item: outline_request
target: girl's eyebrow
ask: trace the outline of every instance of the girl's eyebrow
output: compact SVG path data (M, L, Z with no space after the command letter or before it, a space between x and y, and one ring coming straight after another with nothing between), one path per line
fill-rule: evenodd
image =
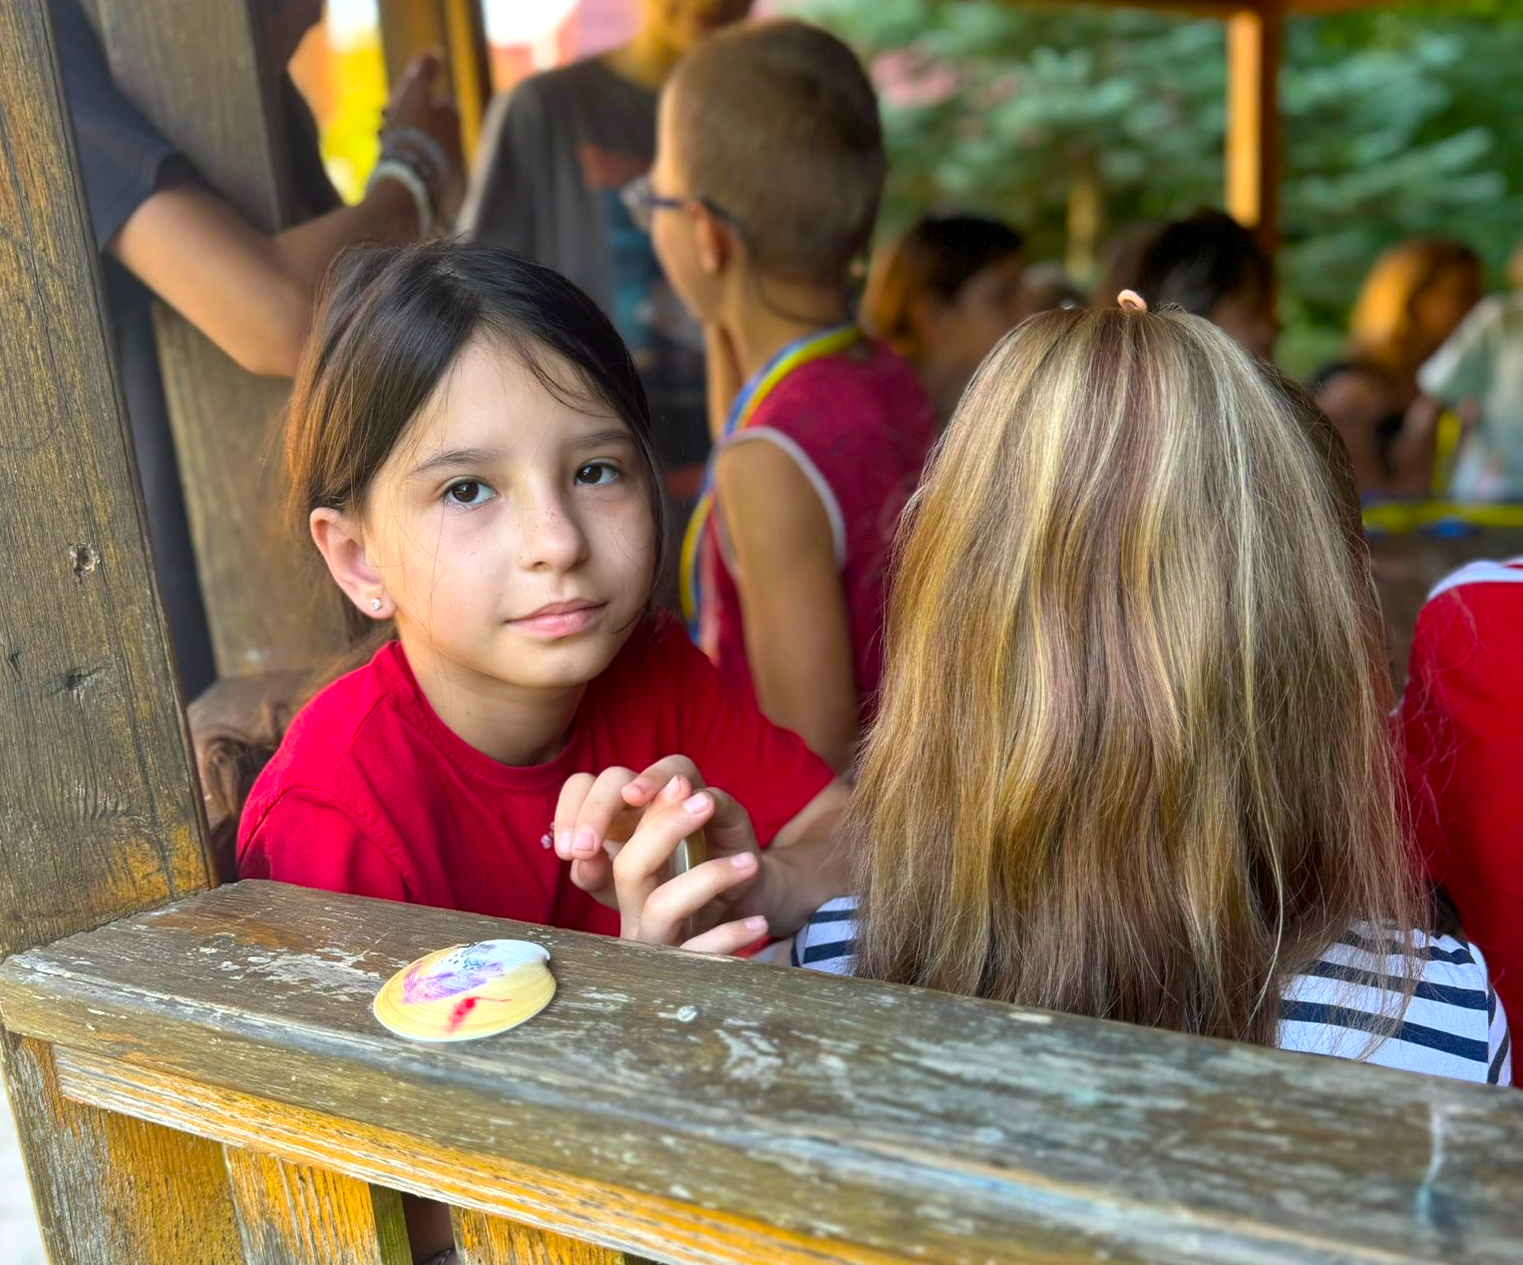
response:
M415 467L411 473L415 475L425 474L443 468L484 464L501 459L503 455L501 449L489 448L459 448L442 451L432 456Z
M634 440L630 432L622 427L610 427L575 435L573 442L579 446L599 446L607 444L633 444Z

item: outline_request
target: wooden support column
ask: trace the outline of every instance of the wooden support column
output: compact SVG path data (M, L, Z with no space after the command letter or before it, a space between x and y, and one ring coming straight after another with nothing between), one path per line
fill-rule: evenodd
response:
M451 1210L454 1234L461 1265L656 1265L648 1259L472 1210L456 1207Z
M202 816L185 722L149 557L130 434L115 373L99 272L44 0L12 0L0 6L0 306L5 322L0 355L0 699L0 957L167 902L210 885ZM53 1265L190 1260L227 1263L241 1259L220 1153L205 1141L70 1102L59 1093L51 1048L0 1031L0 1057L43 1234Z
M1229 214L1254 231L1261 247L1272 256L1278 243L1279 184L1281 159L1281 127L1278 92L1279 70L1282 62L1285 13L1283 0L1262 0L1256 7L1239 10L1227 19L1228 95L1226 151L1226 203Z
M161 305L154 318L166 394L219 676L310 666L347 645L342 603L313 551L283 529L277 440L290 381L259 377L244 371L184 319ZM191 159L200 173L256 228L269 233L290 225L294 217L282 102L276 89L280 68L267 66L259 4L251 0L196 0L194 39L186 39L184 0L98 0L100 33L114 79L145 115Z
M490 67L481 0L379 0L382 42L388 78L393 84L416 54L429 49L440 49L445 55L450 84L460 112L462 147L467 162L473 157L478 145L485 113L492 94Z
M412 1265L401 1196L397 1192L333 1172L230 1146L225 1157L242 1228L247 1265L292 1265L298 1261L324 1265Z

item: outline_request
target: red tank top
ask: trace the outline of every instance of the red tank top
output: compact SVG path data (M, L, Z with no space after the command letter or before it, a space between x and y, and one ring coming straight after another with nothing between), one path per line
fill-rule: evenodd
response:
M848 612L857 689L865 723L873 713L881 671L885 589L890 550L902 510L917 484L938 432L935 411L912 369L885 345L864 339L853 347L800 365L770 391L735 442L774 442L787 452L814 486L829 517ZM705 529L700 558L704 594L699 641L724 678L754 698L755 692L746 652L739 594L730 570L722 529L723 508L717 499Z

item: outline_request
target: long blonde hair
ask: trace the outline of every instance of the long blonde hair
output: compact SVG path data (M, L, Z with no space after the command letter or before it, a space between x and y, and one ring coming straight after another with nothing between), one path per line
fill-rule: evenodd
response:
M1271 1043L1283 980L1362 920L1410 933L1418 913L1416 885L1397 814L1381 628L1345 454L1330 426L1300 393L1202 318L1115 310L1047 312L1009 334L972 381L910 516L892 596L882 708L865 750L849 826L858 848L862 902L858 970L867 976L1209 1035ZM1390 982L1396 995L1411 993L1406 977Z

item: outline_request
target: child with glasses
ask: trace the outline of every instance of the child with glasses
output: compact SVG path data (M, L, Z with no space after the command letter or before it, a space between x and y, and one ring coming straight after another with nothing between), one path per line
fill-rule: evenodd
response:
M692 632L725 678L756 698L768 718L796 732L837 771L848 768L878 686L885 574L895 525L938 431L934 411L913 371L887 347L863 336L851 316L847 281L875 220L886 165L875 93L853 54L835 38L800 22L771 22L719 33L699 45L680 64L661 96L651 179L628 190L627 202L650 227L655 252L678 295L704 324L709 364L709 408L716 449L683 549L684 604Z

